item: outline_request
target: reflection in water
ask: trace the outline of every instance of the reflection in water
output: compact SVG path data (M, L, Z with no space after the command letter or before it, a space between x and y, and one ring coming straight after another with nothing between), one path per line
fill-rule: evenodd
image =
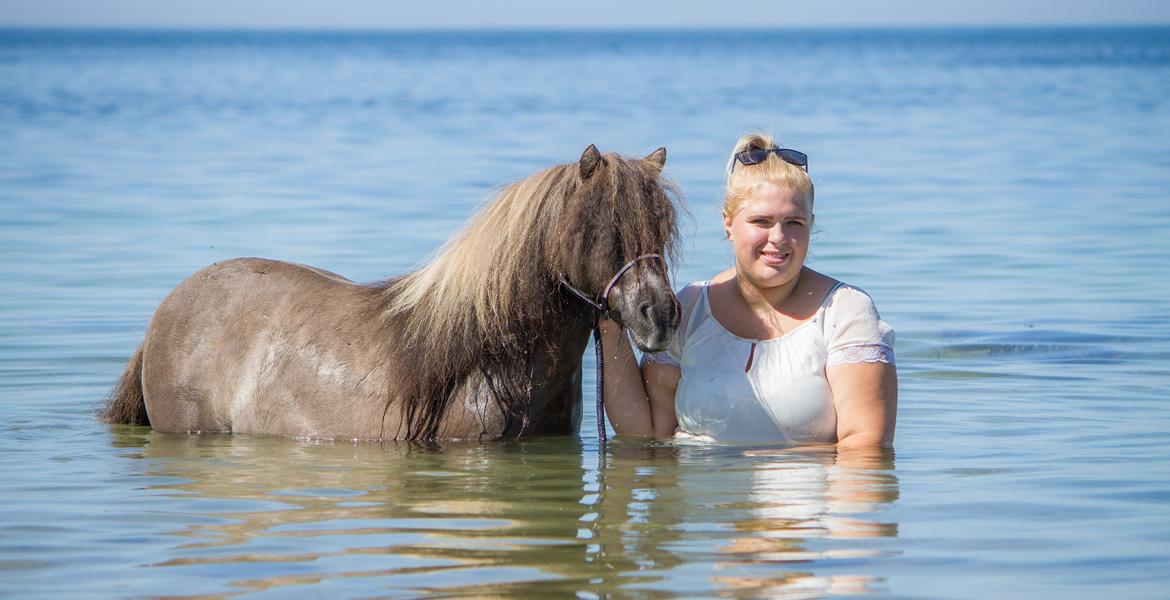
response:
M768 460L755 466L751 495L753 518L737 524L735 538L722 550L735 556L723 568L738 564L788 563L845 558L851 559L881 557L885 552L858 547L834 547L814 551L810 542L821 539L896 537L897 525L871 520L882 504L891 502L897 498L897 481L892 472L892 456L821 449L810 453L782 452L756 454ZM789 597L796 595L857 594L865 592L878 581L863 574L817 576L810 572L793 572L784 577L772 579L748 574L740 578L720 577L719 582L738 588L749 587L756 593Z
M600 502L602 550L614 572L654 574L630 580L630 588L687 593L704 590L762 596L796 597L864 593L877 581L863 574L817 576L815 566L825 560L878 558L889 552L824 541L897 536L897 524L880 522L875 513L898 498L892 452L836 452L834 447L764 450L688 445L615 445L604 473L605 491ZM688 573L658 577L679 566Z
M451 594L506 595L536 592L592 596L669 593L795 596L866 592L876 582L863 572L823 574L830 562L847 557L858 569L883 555L882 546L856 544L859 539L896 537L897 525L880 521L879 513L898 497L897 482L889 455L838 454L830 448L765 451L620 439L610 445L602 469L596 469L596 455L575 438L547 438L522 442L428 446L414 444L360 445L302 442L249 436L178 436L116 426L113 444L136 449L134 468L180 525L170 550L145 562L151 567L217 582L214 590L173 590L169 593L293 592L309 590L315 594Z

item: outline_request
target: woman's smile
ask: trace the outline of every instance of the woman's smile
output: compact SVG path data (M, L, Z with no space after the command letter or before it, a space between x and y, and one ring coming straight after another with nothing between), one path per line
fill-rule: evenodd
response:
M791 251L783 250L775 250L765 249L761 251L761 255L766 265L774 267L780 267L784 265L792 255Z

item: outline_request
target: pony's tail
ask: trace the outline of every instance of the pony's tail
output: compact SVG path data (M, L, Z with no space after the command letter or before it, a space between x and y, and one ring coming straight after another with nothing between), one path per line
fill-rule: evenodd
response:
M143 357L143 348L141 344L131 358L123 373L108 397L104 408L100 411L99 418L103 421L109 423L140 425L151 425L146 409L141 380Z

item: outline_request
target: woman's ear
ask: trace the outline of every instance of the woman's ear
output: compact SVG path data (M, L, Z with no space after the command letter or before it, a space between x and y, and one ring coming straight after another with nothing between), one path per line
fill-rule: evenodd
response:
M724 209L722 212L724 231L725 229L725 238L730 240L733 219Z

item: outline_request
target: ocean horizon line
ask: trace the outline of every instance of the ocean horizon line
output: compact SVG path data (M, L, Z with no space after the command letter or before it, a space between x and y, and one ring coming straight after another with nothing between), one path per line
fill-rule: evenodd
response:
M213 25L182 26L166 25L46 25L0 24L0 33L58 32L63 33L211 33L334 34L376 35L381 34L505 34L509 33L632 34L696 33L701 34L795 32L803 33L892 32L957 32L1006 31L1010 32L1049 31L1155 30L1170 29L1170 21L1153 23L1122 22L1097 24L1083 23L1034 24L1020 23L947 24L806 25L770 26L705 27L680 25L657 27L635 26L576 27L568 26L528 26L490 25L474 27L453 26L449 27L392 27Z

